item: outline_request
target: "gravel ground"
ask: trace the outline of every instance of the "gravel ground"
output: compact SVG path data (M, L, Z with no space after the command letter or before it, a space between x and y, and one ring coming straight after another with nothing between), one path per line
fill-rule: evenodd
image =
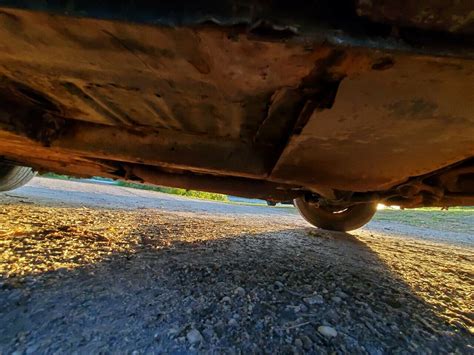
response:
M191 352L222 353L369 353L474 353L474 325L473 302L474 247L471 233L456 233L456 244L447 242L442 232L410 227L388 222L375 222L350 234L321 231L310 227L290 209L247 206L192 200L154 192L48 179L34 179L30 185L12 192L0 194L0 354L16 353L186 353Z

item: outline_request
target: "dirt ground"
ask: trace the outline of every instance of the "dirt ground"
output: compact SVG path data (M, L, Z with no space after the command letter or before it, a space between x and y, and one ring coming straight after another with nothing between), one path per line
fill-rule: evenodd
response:
M291 208L273 208L194 200L153 192L102 185L36 178L28 185L18 190L0 194L0 354L73 353L245 353L358 353L373 354L398 353L474 353L474 314L473 310L474 272L474 219L465 216L455 232L429 226L414 226L387 219L384 211L365 228L349 233L326 232L309 227Z

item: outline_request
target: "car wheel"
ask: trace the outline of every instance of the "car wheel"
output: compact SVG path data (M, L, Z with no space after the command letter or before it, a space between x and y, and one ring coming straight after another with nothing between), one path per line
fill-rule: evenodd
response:
M7 191L15 189L20 187L24 185L30 181L34 177L36 173L32 169L28 167L12 165L0 162L0 191Z
M377 204L373 203L357 204L339 210L334 208L323 206L319 206L306 202L303 197L294 199L294 205L305 220L314 226L324 229L338 231L349 231L357 229L369 222L375 213Z

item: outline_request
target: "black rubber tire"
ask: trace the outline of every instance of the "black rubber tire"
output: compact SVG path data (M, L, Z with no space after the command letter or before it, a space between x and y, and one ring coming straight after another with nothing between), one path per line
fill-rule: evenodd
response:
M36 173L29 167L19 166L7 164L0 162L0 191L9 191L20 187L24 185L30 181L34 177Z
M373 203L361 204L357 204L349 207L344 210L337 212L331 211L322 207L318 207L305 201L304 198L298 198L294 200L294 204L303 218L308 222L314 226L323 229L337 231L349 231L357 229L369 222L375 213L377 205Z

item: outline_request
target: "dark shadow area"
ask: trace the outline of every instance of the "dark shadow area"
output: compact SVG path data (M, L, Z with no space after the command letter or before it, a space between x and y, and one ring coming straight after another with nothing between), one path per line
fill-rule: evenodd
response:
M2 321L0 352L10 353L16 350L37 353L97 353L102 352L143 353L203 351L207 352L320 353L445 353L449 352L470 353L473 338L467 331L447 323L431 305L420 299L406 283L384 263L372 249L351 234L320 232L310 228L290 229L260 233L227 234L214 228L214 236L196 234L192 240L187 239L187 225L180 224L171 232L158 222L137 226L132 238L137 244L128 251L105 255L102 261L74 269L61 269L43 274L39 277L19 280L3 278L0 299L0 317ZM337 337L328 338L317 330L322 325L330 326L338 331Z

